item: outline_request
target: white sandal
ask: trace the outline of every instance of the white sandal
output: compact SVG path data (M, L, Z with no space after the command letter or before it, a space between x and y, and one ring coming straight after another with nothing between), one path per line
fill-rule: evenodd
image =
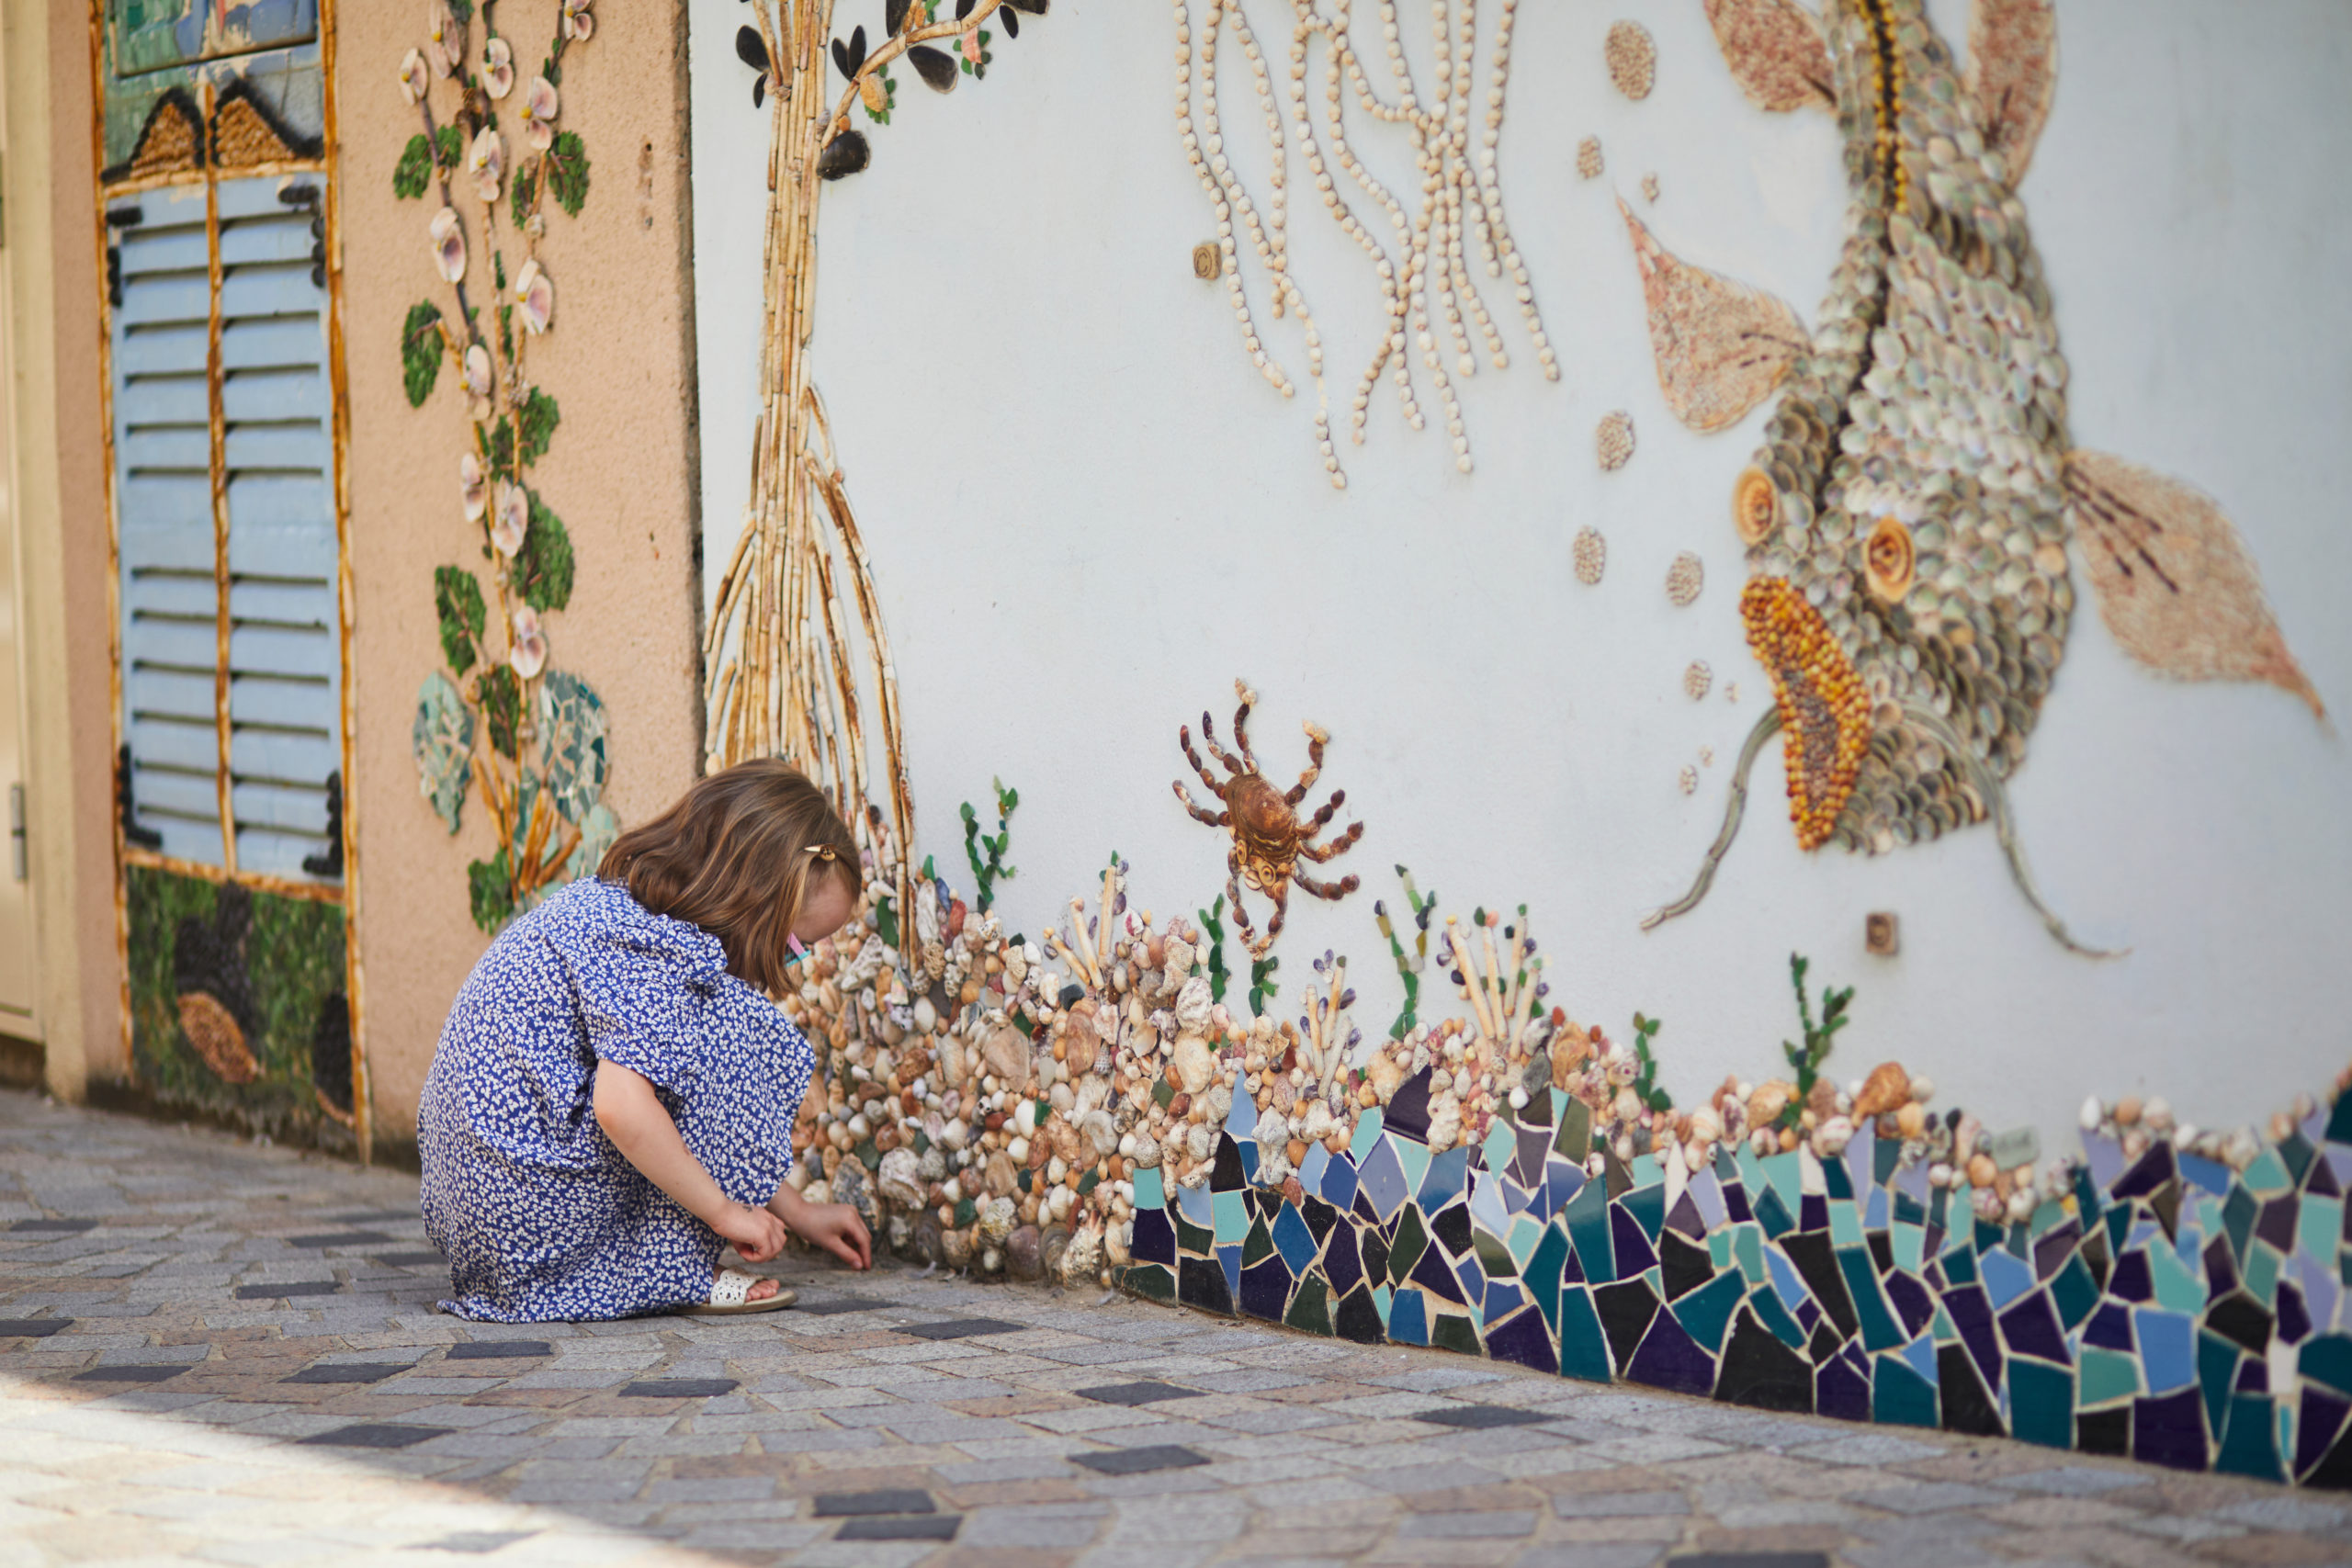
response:
M710 1295L705 1303L679 1308L681 1314L690 1315L730 1315L768 1312L790 1307L797 1303L797 1291L780 1287L774 1295L760 1299L751 1299L748 1292L762 1277L729 1269L721 1269L715 1278Z

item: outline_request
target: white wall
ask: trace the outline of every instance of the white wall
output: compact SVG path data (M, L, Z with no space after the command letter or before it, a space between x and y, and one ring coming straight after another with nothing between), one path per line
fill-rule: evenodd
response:
M1326 946L1350 954L1366 1034L1384 1031L1398 997L1372 915L1402 861L1453 910L1528 902L1570 1014L1623 1033L1634 1008L1664 1016L1665 1082L1688 1100L1727 1072L1763 1077L1795 1026L1784 965L1792 947L1860 992L1838 1076L1894 1055L1996 1123L2034 1121L2056 1147L2085 1093L2161 1092L2202 1124L2264 1116L2344 1066L2352 999L2352 773L2342 739L2273 688L2165 684L2123 658L2086 601L2013 795L2042 890L2084 938L2132 949L2107 963L2064 953L2013 890L1989 827L1873 860L1794 847L1775 745L1761 761L1747 828L1702 910L1647 935L1638 918L1684 889L1720 818L1730 762L1770 692L1740 637L1728 494L1768 410L1712 438L1675 425L1656 387L1633 260L1611 197L1621 191L1679 254L1781 294L1812 320L1845 209L1828 118L1764 115L1738 97L1694 0L1522 4L1501 154L1505 197L1565 374L1546 384L1508 316L1514 365L1465 389L1476 473L1456 474L1442 431L1407 432L1384 386L1343 494L1323 481L1306 393L1286 404L1250 367L1222 288L1191 277L1188 252L1214 225L1173 130L1170 9L1134 0L1064 0L944 102L903 73L895 124L872 130L874 167L826 194L815 362L895 638L925 851L960 864L959 800L985 803L991 773L1021 788L1004 908L1032 933L1117 850L1133 863L1135 901L1158 911L1204 907L1224 884L1224 842L1173 801L1179 722L1229 714L1236 673L1263 695L1252 739L1272 775L1304 765L1303 716L1332 731L1326 780L1370 826L1345 864L1365 887L1338 907L1295 897L1281 949L1291 1002ZM2260 563L2282 626L2324 697L2352 705L2352 541L2341 501L2352 471L2352 329L2339 268L2352 243L2342 171L2352 164L2352 12L2315 0L2244 10L2175 0L2065 0L2058 99L2023 192L2057 300L2076 440L2190 479L2225 502ZM732 51L736 0L691 0L707 560L723 564L743 499L755 389L764 123ZM1342 407L1381 320L1370 275L1319 211L1298 211L1293 232ZM1639 18L1658 40L1657 90L1636 105L1607 85L1600 40L1617 16ZM1238 50L1226 50L1227 132L1242 163L1263 148ZM1593 461L1595 422L1629 409L1640 450L1613 475ZM1570 537L1589 523L1609 538L1609 575L1590 590L1570 575ZM1663 573L1688 548L1712 574L1696 605L1669 607ZM1902 955L1864 955L1863 914L1900 914ZM1713 663L1716 693L1693 705L1679 684L1692 658ZM1575 143L1601 137L1608 175L1578 180ZM879 3L842 0L840 23L878 30ZM1689 798L1675 778L1705 747L1716 759ZM1305 358L1285 321L1269 338L1295 377ZM1946 39L1964 38L1965 8L1939 3Z

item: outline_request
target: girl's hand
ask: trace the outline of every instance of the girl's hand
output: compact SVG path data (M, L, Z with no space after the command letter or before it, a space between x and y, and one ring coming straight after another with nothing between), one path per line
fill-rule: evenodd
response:
M780 1189L769 1212L806 1241L831 1253L854 1269L863 1270L871 1267L871 1238L862 1220L851 1205L840 1203L812 1204L796 1190L788 1186Z
M790 1234L783 1221L770 1211L730 1202L712 1222L714 1229L731 1245L745 1262L759 1263L772 1259L782 1250Z

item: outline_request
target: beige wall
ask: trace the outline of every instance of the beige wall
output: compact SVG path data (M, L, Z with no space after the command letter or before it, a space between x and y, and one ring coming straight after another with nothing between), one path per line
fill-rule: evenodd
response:
M609 705L613 768L605 797L626 826L658 811L693 779L697 755L694 413L687 261L683 6L600 6L594 39L566 58L560 124L582 135L592 164L590 197L576 220L553 209L539 255L556 285L555 328L530 349L529 374L560 402L563 421L533 482L572 533L580 569L572 603L550 622L550 662L587 678ZM464 831L453 841L419 792L409 737L418 685L440 663L432 602L432 569L471 551L455 475L465 425L447 378L422 411L406 404L396 343L407 308L440 289L426 242L427 205L393 197L390 173L418 121L394 80L404 51L420 40L421 7L345 4L338 29L345 319L350 407L350 536L356 599L351 662L358 740L354 764L363 1022L379 1148L412 1136L417 1095L448 1003L487 941L469 919L465 864L493 848L484 814L469 800ZM498 12L520 64L543 59L556 7L552 0L506 0Z
M5 8L8 130L7 239L16 379L12 391L23 552L29 753L28 812L41 970L40 1005L51 1088L78 1099L90 1080L118 1078L125 1069L113 889L108 557L97 360L99 340L88 12L77 0L10 0Z

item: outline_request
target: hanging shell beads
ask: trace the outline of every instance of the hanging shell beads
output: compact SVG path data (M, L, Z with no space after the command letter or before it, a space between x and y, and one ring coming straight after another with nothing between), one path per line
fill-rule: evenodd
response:
M1268 59L1238 0L1203 0L1195 32L1192 0L1173 0L1178 45L1177 121L1187 157L1213 203L1227 290L1253 364L1286 397L1296 389L1260 336L1238 272L1244 239L1272 282L1268 314L1298 320L1317 395L1317 434L1326 470L1336 488L1345 484L1332 439L1319 333L1289 265L1287 170L1294 143L1324 210L1372 263L1388 325L1351 402L1351 438L1364 441L1372 385L1390 374L1408 426L1424 427L1410 363L1416 352L1436 391L1458 469L1470 471L1469 445L1453 378L1475 375L1480 352L1498 370L1510 364L1502 335L1471 276L1471 253L1491 278L1508 278L1545 378L1559 379L1558 362L1536 310L1531 279L1504 216L1496 164L1517 0L1499 0L1482 104L1476 88L1478 32L1475 0L1430 0L1436 91L1426 99L1418 92L1402 47L1396 0L1376 0L1390 101L1383 99L1352 38L1351 0L1335 0L1328 17L1310 0L1293 0L1283 112ZM1225 156L1216 79L1221 40L1228 33L1250 68L1272 152L1262 213ZM1346 118L1351 108L1374 122L1402 125L1410 139L1422 197L1414 214L1368 171L1350 143ZM1397 246L1393 252L1342 196L1342 175L1386 215ZM1319 34L1325 54L1320 126L1309 89L1311 46ZM1481 109L1474 149L1472 118Z

